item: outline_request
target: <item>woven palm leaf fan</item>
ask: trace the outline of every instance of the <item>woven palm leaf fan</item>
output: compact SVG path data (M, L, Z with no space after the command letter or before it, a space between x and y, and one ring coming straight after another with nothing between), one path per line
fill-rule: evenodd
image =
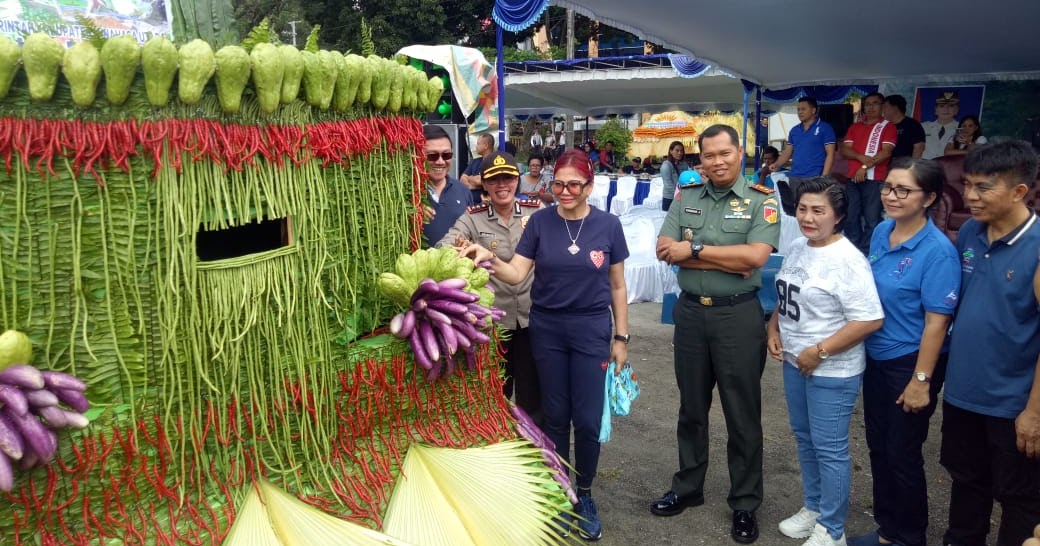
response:
M513 544L538 545L565 544L567 540L559 536L553 520L562 511L570 511L571 507L564 492L552 478L539 449L524 441L508 441L477 448L460 449L440 448L417 444L411 446L403 462L401 476L393 492L384 520L384 533L424 546L479 546Z

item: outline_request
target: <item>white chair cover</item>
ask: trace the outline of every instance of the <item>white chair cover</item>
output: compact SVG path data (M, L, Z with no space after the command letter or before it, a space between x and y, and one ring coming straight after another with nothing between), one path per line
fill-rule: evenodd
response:
M638 181L636 177L632 176L620 176L617 181L617 192L610 204L610 213L620 216L633 208L633 202L636 185Z
M610 181L608 177L603 175L594 175L593 190L588 199L589 204L603 211L607 211L607 199L609 192Z
M662 302L665 293L677 291L677 281L670 267L656 258L656 241L664 215L663 211L653 211L636 207L632 212L620 217L630 254L629 258L625 261L625 272L628 302L633 303L644 301Z
M791 243L802 235L796 218L784 213L783 204L780 191L771 194L777 198L781 224L780 228L779 247L776 252L781 255L788 254ZM781 181L787 181L787 174L782 172L770 174L770 177L774 183L774 187L777 187L777 182Z
M640 207L651 209L660 209L661 207L663 194L663 179L658 176L652 178L650 181L650 190L648 195L644 200Z

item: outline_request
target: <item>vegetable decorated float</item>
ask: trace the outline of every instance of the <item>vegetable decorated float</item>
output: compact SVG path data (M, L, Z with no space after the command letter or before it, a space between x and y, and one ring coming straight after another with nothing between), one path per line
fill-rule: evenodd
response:
M462 545L457 533L467 533L473 544L549 544L561 542L550 522L559 507L569 507L566 473L545 438L501 397L496 318L486 270L445 251L421 250L422 132L418 114L434 109L443 90L439 81L397 61L317 49L314 34L303 51L254 33L241 45L214 49L202 39L178 45L158 36L141 45L126 37L105 39L97 34L67 50L45 34L30 35L22 46L0 37L0 327L24 332L33 350L25 357L25 339L11 347L17 365L0 373L0 456L11 463L9 488L0 463L1 544L360 544L432 544L429 518L415 511L454 513L491 493L511 499L510 512L463 518L439 540ZM458 485L491 468L514 481L489 480L484 489ZM44 429L7 434L12 414ZM402 478L405 463L430 471L430 482ZM420 483L436 483L441 506L430 508ZM22 461L29 450L50 451L48 460Z

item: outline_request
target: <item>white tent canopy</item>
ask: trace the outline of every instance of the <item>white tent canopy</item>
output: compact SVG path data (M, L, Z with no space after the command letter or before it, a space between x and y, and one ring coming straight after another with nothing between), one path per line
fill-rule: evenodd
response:
M799 85L879 83L909 79L942 82L999 79L1040 79L1040 40L1035 39L1037 24L1040 20L1040 0L997 0L989 2L974 0L876 0L869 2L826 2L815 0L774 0L691 2L687 0L650 0L635 6L630 0L551 0L553 4L568 8L661 45L692 56L770 89L782 89Z
M690 111L719 110L729 111L742 109L743 89L740 80L714 70L695 78L681 78L670 66L662 67L628 68L530 72L524 73L508 72L505 78L505 105L508 115L522 115L567 114L600 116L608 114L627 114L676 110Z

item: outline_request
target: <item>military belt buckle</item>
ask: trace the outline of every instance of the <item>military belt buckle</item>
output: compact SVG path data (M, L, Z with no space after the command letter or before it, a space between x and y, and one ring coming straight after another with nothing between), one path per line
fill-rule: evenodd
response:
M699 296L699 301L702 306L711 306L713 305L713 301L711 297L707 296Z

